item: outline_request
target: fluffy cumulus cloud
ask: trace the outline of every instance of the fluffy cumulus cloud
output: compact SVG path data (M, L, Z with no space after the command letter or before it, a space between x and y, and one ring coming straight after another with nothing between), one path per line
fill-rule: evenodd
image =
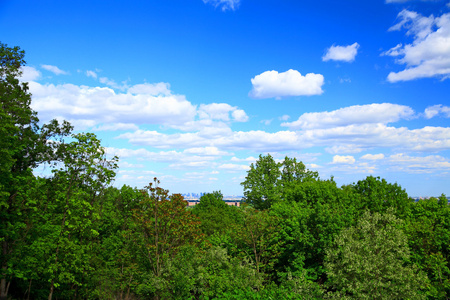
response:
M396 62L407 66L404 70L397 72L391 72L387 78L389 82L407 81L422 78L438 77L447 78L450 76L450 12L439 17L430 16L426 17L412 11L404 10L398 14L399 22L388 30L396 30L407 29L406 34L413 37L413 42L405 45L400 44L381 54L398 58Z
M201 104L198 110L198 114L201 119L208 119L224 121L229 121L231 119L238 122L244 122L248 121L248 117L244 111L228 104L224 103L214 103L210 104ZM229 117L231 113L231 118Z
M365 160L369 160L373 161L377 160L381 160L385 158L384 154L380 153L381 154L367 154L362 156L361 159Z
M189 102L183 95L179 95L169 94L156 96L151 93L134 94L130 92L122 93L116 93L113 89L105 87L97 87L79 86L71 84L54 85L52 84L41 84L33 81L29 82L30 90L33 95L32 108L39 112L40 119L46 120L58 117L70 120L90 120L97 124L102 123L123 123L175 125L192 120L196 114L196 107Z
M56 75L63 75L67 74L67 72L60 69L56 66L43 64L44 65L41 65L42 68L55 74Z
M237 9L240 3L240 0L204 0L202 1L206 4L210 4L216 7L220 7L222 11L233 10Z
M165 126L186 131L201 131L204 136L215 136L230 131L230 122L248 122L248 117L243 109L224 103L203 104L198 106L191 103L182 95L174 94L170 89L170 84L162 82L153 84L147 83L126 87L124 91L117 92L109 87L97 87L81 86L70 84L42 84L36 81L42 75L33 67L24 67L21 80L29 82L30 91L33 95L32 108L39 112L39 118L43 121L55 118L68 120L78 128L86 128L90 127L94 130L103 131L128 130L137 130L140 124L152 124Z
M354 61L360 46L359 44L355 42L354 44L346 46L332 46L328 48L325 54L322 58L323 61L327 61L331 60L335 61L352 62Z
M21 69L22 74L20 78L21 81L25 81L27 82L37 80L41 77L41 72L34 68L29 66L22 66Z
M323 93L322 87L324 83L324 78L322 74L309 73L304 76L298 71L290 69L288 71L280 73L276 71L267 71L251 79L253 88L249 94L249 96L257 99L270 98L275 98L279 99L283 97L319 95Z
M332 163L335 164L354 164L356 160L355 159L353 156L346 156L334 155Z
M426 108L424 113L425 117L425 118L430 119L434 117L439 115L443 115L445 117L450 118L450 107L441 105L435 105Z
M364 105L357 105L343 108L329 112L322 112L306 113L302 115L295 121L282 123L281 126L288 127L291 129L308 129L329 128L341 126L345 126L358 124L379 123L385 124L412 117L415 113L410 107L401 105L386 103L379 104L375 103L374 104Z

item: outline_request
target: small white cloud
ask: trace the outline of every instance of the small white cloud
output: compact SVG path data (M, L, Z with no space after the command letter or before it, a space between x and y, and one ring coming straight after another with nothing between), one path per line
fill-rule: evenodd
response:
M222 11L230 10L234 10L237 9L240 3L240 0L203 0L204 3L213 5L215 7L221 7Z
M267 126L270 125L273 120L274 119L270 119L268 120L261 120L260 122Z
M55 74L56 75L63 75L67 74L67 72L60 69L56 66L50 65L46 65L45 64L41 65L42 68Z
M257 158L250 156L252 157L249 157L242 159L236 157L232 157L231 160L231 161L236 162L256 162Z
M444 114L445 117L450 118L450 107L446 106L444 106L440 104L441 105L437 105L431 106L426 108L424 113L425 117L425 118L429 119L434 117L440 114Z
M279 116L279 120L284 121L286 121L290 119L290 116L288 115L284 115L280 117Z
M356 160L355 159L353 156L345 156L335 155L333 158L333 164L354 164Z
M106 77L100 77L99 80L102 83L112 88L120 90L127 90L129 87L126 82L127 81L123 81L122 84L119 84L117 83L113 80Z
M247 122L249 118L245 112L246 111L239 109L237 109L232 112L232 117L234 121L239 122Z
M183 151L183 153L200 155L211 156L217 156L232 155L232 154L225 151L221 151L216 147L198 147L194 148L190 148Z
M164 96L170 95L171 91L170 90L170 84L162 82L158 83L152 84L149 83L139 84L132 86L126 90L130 93L135 94L141 94L157 96L158 95L166 95Z
M92 128L92 131L115 131L134 130L138 130L138 126L134 125L136 124L124 123L116 123L112 124L106 124L102 125Z
M225 103L212 103L210 104L201 104L198 110L198 115L200 119L206 119L224 121L230 121L230 111L233 121L240 122L244 122L248 121L248 117L244 111Z
M144 165L140 164L133 164L126 162L119 162L120 168L144 168Z
M347 145L335 145L330 147L326 147L325 150L327 152L331 154L335 154L352 153L359 153L363 151L363 149L359 146L354 145L350 144L345 144Z
M229 164L223 164L218 167L218 168L230 171L241 171L243 170L247 171L250 167L247 165Z
M380 153L381 154L367 154L362 156L361 159L368 160L380 160L385 158L384 154Z
M349 78L340 78L339 81L341 83L351 83L351 79Z
M249 94L250 97L259 99L270 98L275 98L279 99L283 97L319 95L323 93L322 87L324 83L324 77L320 74L309 73L304 76L302 76L300 72L291 69L285 72L279 73L276 71L267 71L251 79L253 87L252 91Z
M32 67L28 66L22 66L21 69L22 74L20 78L21 81L28 82L37 80L41 77L41 73L36 69Z
M346 46L332 46L328 48L326 53L322 58L323 61L327 61L331 60L335 61L352 62L354 61L360 46L359 44L355 42L354 44Z
M89 77L93 77L91 78L97 79L97 75L98 76L96 72L89 70L86 71L86 76Z

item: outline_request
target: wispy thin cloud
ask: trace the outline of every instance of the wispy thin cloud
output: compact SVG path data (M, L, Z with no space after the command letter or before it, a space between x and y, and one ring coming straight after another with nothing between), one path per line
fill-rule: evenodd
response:
M56 66L43 64L41 66L42 70L43 69L51 72L55 74L56 75L65 75L69 73L60 69Z
M218 7L220 7L222 11L233 10L233 11L237 9L239 7L240 1L241 0L204 0L202 1L206 4L210 4L217 8Z

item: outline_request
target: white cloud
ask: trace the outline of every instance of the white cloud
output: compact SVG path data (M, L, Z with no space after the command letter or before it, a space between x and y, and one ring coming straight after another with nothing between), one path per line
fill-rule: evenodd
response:
M390 171L396 171L417 174L432 173L438 171L448 171L450 168L450 162L448 159L438 155L433 155L422 157L417 157L406 155L408 154L400 153L399 154L391 155L388 159L390 166L391 164Z
M386 0L386 3L405 3L409 1L415 1L413 0ZM440 0L420 0L418 1L427 2L438 1Z
M352 156L345 156L335 155L333 158L333 164L354 164L355 162L355 158Z
M117 131L134 130L138 130L138 126L134 124L126 123L115 123L111 124L105 124L92 128L92 131Z
M233 154L225 151L221 151L216 147L198 147L196 148L189 148L183 151L183 153L200 155L211 156L218 156L231 155Z
M372 161L376 160L380 160L385 158L384 154L380 153L381 154L367 154L362 156L361 159L368 160L372 160Z
M162 95L166 96L171 94L170 88L170 84L162 82L158 83L152 84L149 83L139 84L134 85L127 89L127 92L134 94L141 94L157 96L158 95Z
M267 71L251 79L253 88L249 95L251 97L259 99L276 97L275 98L279 99L283 97L298 96L304 96L319 95L323 93L322 86L324 83L324 77L320 74L309 73L303 76L296 70L291 69L285 72L279 73L276 71Z
M280 117L279 116L279 120L284 121L286 121L290 119L290 116L288 115L284 115Z
M156 124L169 126L176 125L180 125L186 122L193 120L196 114L196 107L189 102L183 95L161 95L155 96L143 94L117 93L112 89L105 87L96 87L78 86L71 84L66 84L58 85L48 84L42 85L35 82L29 82L30 90L33 96L32 106L34 110L38 111L40 119L47 120L59 117L72 121L81 120L89 120L95 124L104 123Z
M144 168L144 165L140 164L132 164L125 161L123 162L119 162L120 168Z
M127 83L127 81L124 81L120 84L117 83L113 80L106 77L100 77L99 79L100 83L102 83L114 89L120 90L123 91L128 89L129 87Z
M67 72L60 69L57 66L49 65L42 64L41 66L42 68L55 74L56 75L63 75L67 74Z
M250 131L246 132L240 131L234 132L230 131L221 135L212 136L204 136L201 132L189 133L164 134L154 131L149 131L139 130L133 133L127 133L121 134L118 138L128 139L131 143L135 144L146 145L161 148L170 148L205 147L209 146L216 147L220 149L231 149L235 150L250 149L260 153L280 150L293 149L298 149L301 143L298 136L295 132L287 131L282 131L274 133L270 133L262 131Z
M229 112L234 110L237 108L225 103L212 103L210 104L201 104L198 111L199 117L202 119L208 119L224 121L229 121Z
M450 128L444 127L427 127L411 130L404 127L397 128L378 123L358 124L328 128L310 129L299 131L282 131L271 133L260 131L230 131L222 135L217 135L213 137L205 137L200 132L165 134L154 131L139 130L135 132L122 134L117 138L123 138L134 144L145 145L160 148L172 148L213 147L223 150L247 150L262 153L278 151L290 151L315 147L328 147L327 151L337 153L347 152L357 153L367 149L382 148L423 152L428 151L435 151L450 150Z
M354 153L359 153L363 151L363 150L360 145L346 144L344 145L340 144L338 145L334 145L330 147L326 147L325 150L327 152L331 154Z
M323 61L327 61L331 60L335 61L352 62L354 61L360 46L359 44L355 42L354 44L346 46L332 46L328 48L326 53L322 58Z
M379 104L375 103L374 104L362 105L357 105L343 108L329 112L325 112L305 113L299 117L299 119L293 122L285 122L280 125L292 129L306 129L325 128L358 124L380 123L384 124L388 123L395 122L401 119L407 119L413 116L414 112L410 107L401 105L386 103Z
M230 10L234 10L237 9L240 3L240 0L204 0L202 1L206 4L210 4L216 7L221 7L222 11Z
M240 171L244 170L245 171L249 170L250 167L247 165L229 164L223 164L217 167L220 169L222 169L230 171Z
M98 77L97 73L91 70L87 70L86 72L86 76L89 77L93 77L91 78L97 79L97 75Z
M444 114L445 117L450 118L450 107L439 104L440 105L436 105L432 106L426 108L424 114L427 119L429 119L434 117L440 114Z
M391 72L387 78L389 82L407 81L421 78L440 77L444 79L450 76L450 13L444 14L440 17L435 17L432 15L429 17L425 17L415 12L404 10L398 14L400 21L388 30L399 30L403 28L407 28L407 35L412 35L414 39L413 43L404 45L400 44L381 54L396 57L400 57L396 62L406 65L406 69L398 72Z
M273 120L274 119L269 119L267 120L261 120L260 122L267 126L269 126Z
M41 77L41 73L36 69L34 67L26 66L22 66L21 69L22 74L20 78L21 81L28 82L37 80Z
M251 156L243 159L241 159L236 157L232 157L231 160L231 161L236 162L256 162L257 158Z
M244 110L240 109L236 109L232 111L232 117L234 121L239 122L247 122L249 118L245 112Z

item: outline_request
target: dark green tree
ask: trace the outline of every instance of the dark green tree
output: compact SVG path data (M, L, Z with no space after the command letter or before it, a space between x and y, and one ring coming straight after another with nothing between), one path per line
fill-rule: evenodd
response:
M0 278L0 299L6 299L8 292L8 287L12 279L16 277L17 265L21 261L14 261L18 250L19 240L23 240L26 232L27 216L35 204L35 200L30 193L33 189L35 178L31 170L44 162L48 162L56 159L56 144L48 143L48 140L57 136L67 136L73 128L67 123L60 125L55 120L39 129L37 114L30 108L31 98L27 83L19 81L22 72L21 67L25 65L24 52L18 47L10 47L0 42L0 157L0 238L1 246L0 261L1 265Z

